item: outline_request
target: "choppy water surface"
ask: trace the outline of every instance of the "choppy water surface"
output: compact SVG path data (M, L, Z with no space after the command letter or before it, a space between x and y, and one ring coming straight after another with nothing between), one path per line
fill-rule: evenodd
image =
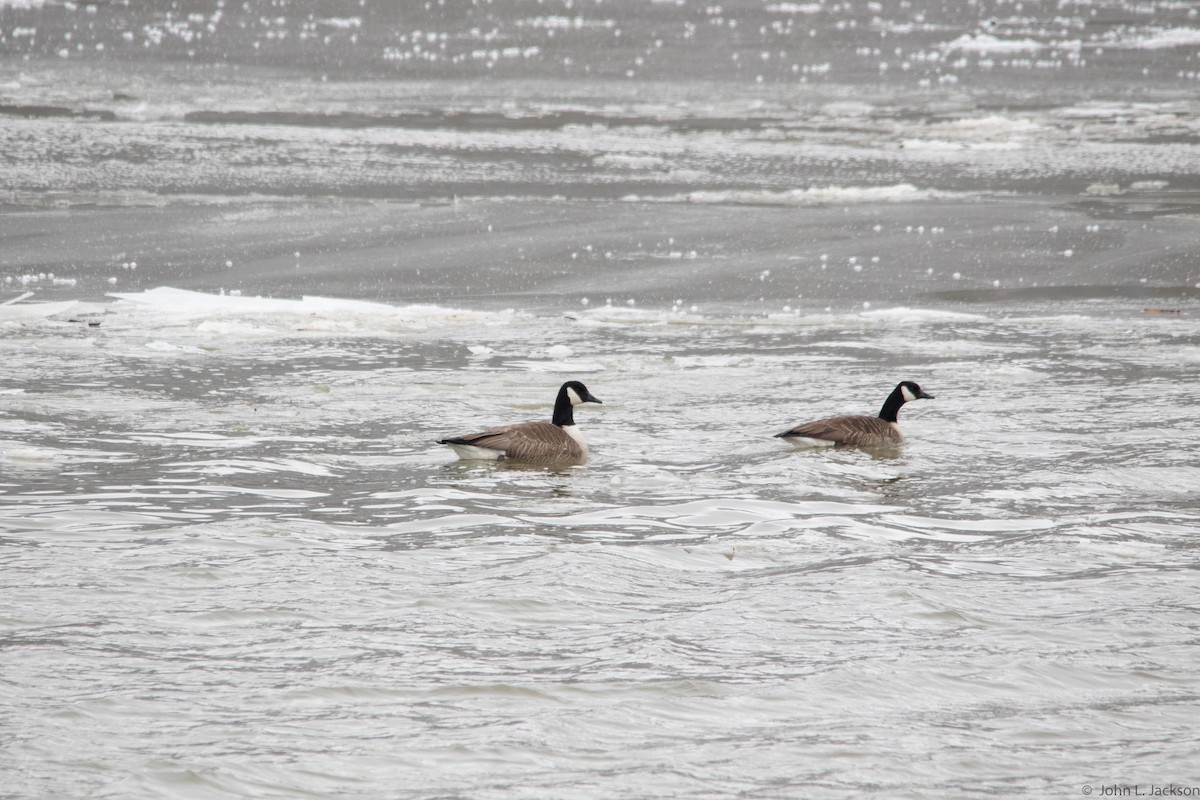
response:
M602 308L565 317L298 303L291 310L218 298L188 312L185 296L149 294L8 332L4 360L26 385L4 396L5 680L12 689L5 761L11 797L88 791L106 796L751 796L1032 793L1112 780L1188 779L1196 764L1195 568L1198 327L1192 318L1114 312L1041 316L915 310L764 318L687 316ZM565 374L583 378L606 403L576 412L595 452L589 466L555 471L457 463L432 440L488 422L542 416ZM939 397L905 408L902 452L796 451L770 435L800 419L843 410L874 410L895 376L917 377Z
M1096 796L1109 789L1200 788L1197 536L1200 532L1200 295L1196 9L1185 3L515 3L163 2L123 5L0 0L0 669L0 797L223 798L694 798ZM556 470L458 462L436 439L548 414L558 385L579 378L605 402L575 411L593 452L587 466ZM938 398L904 407L905 446L887 451L797 450L772 434L826 414L875 411L899 379L916 379Z

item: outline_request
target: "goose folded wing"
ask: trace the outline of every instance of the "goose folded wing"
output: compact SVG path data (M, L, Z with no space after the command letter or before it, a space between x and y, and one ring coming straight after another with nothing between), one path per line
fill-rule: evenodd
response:
M530 462L576 459L583 455L579 446L561 427L547 422L528 422L501 427L464 437L455 442L503 452L508 459Z
M852 445L868 446L889 442L899 442L901 438L898 429L893 425L877 417L850 415L833 417L799 425L783 434L786 437L799 437L832 441Z

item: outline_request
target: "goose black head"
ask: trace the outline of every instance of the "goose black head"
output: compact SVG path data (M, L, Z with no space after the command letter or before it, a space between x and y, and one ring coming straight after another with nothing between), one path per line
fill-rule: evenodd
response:
M917 383L910 381L903 381L897 387L906 403L919 399L935 399L935 396L924 391Z
M602 404L602 401L591 394L583 383L578 381L569 381L564 383L560 391L566 394L572 406L587 402Z

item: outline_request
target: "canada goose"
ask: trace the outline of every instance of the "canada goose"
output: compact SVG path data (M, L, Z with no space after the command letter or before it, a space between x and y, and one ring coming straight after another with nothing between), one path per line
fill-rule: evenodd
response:
M580 381L568 381L562 385L558 393L551 422L530 421L498 427L478 433L439 440L439 444L448 444L461 459L490 460L508 460L532 463L569 463L580 464L586 461L588 454L587 445L574 423L573 406L584 402L601 403Z
M915 382L903 381L890 393L877 417L862 415L835 416L799 425L776 436L801 444L824 446L840 444L864 447L899 444L903 439L897 424L897 416L901 407L907 402L919 399L934 399L933 395L927 393Z

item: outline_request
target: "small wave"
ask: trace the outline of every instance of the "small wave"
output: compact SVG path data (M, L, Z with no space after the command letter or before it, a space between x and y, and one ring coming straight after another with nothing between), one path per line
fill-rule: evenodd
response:
M178 524L182 520L201 520L207 515L197 512L179 512L161 513L121 509L81 508L72 502L60 502L51 507L36 506L31 503L18 507L0 509L0 530L10 535L34 536L46 533L58 535L81 534L92 535L99 531L112 530L144 529Z
M970 519L934 518L911 515L889 515L886 521L922 533L932 533L939 537L948 532L957 532L967 536L974 535L981 539L989 535L1004 534L1024 534L1054 530L1058 524L1051 519L1028 519L1024 518L1010 519Z
M320 477L329 477L337 474L326 467L306 461L291 459L256 460L252 459L223 459L188 462L177 462L165 464L164 468L170 470L172 474L197 474L223 476L249 474L292 473Z
M207 449L216 448L242 448L260 445L265 441L262 437L252 436L232 436L196 431L182 431L180 432L137 432L126 434L123 441L169 445L174 445Z
M820 527L844 522L852 517L898 510L890 506L816 501L796 503L777 501L741 499L701 500L662 506L627 506L563 516L529 516L520 518L539 525L574 529L598 527L610 532L615 529L626 534L653 532L695 535L725 532L755 535L776 535L791 529Z
M386 534L392 535L426 533L433 534L458 534L474 528L493 526L500 527L522 527L524 523L511 517L491 514L467 513L460 513L413 521L409 521L391 524L385 530Z

